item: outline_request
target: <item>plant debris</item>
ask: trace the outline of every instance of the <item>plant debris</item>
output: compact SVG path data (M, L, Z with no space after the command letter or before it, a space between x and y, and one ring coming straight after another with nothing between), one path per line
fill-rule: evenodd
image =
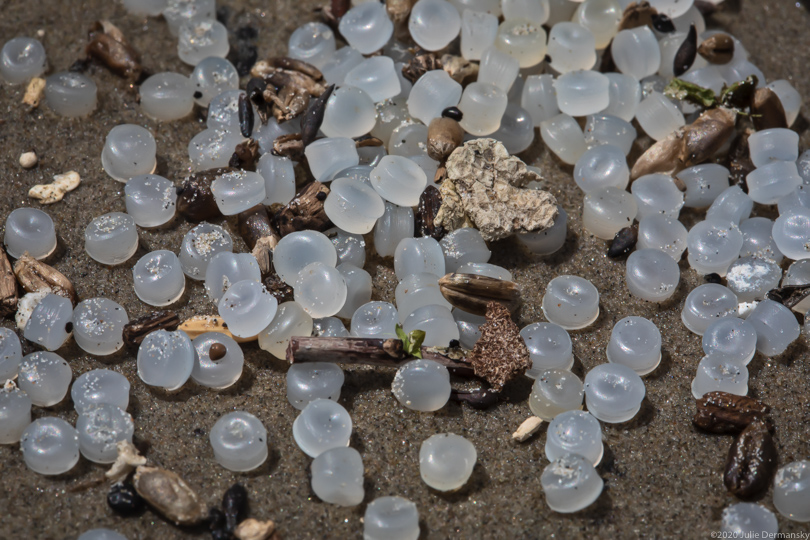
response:
M730 433L739 433L754 421L762 420L771 428L767 416L770 411L770 407L761 401L747 396L740 396L720 391L714 391L707 393L697 401L697 412L693 418L694 425L708 432L723 434Z
M131 442L124 440L117 443L118 454L115 461L111 467L104 475L114 483L123 482L130 473L138 467L146 464L146 458L142 456Z
M0 245L0 316L4 316L12 314L17 310L18 301L17 282L9 259L4 248Z
M455 307L466 312L484 316L488 313L490 302L497 302L505 306L510 312L514 312L519 305L520 295L520 290L516 283L487 276L475 274L452 273L444 276L439 280L439 289L445 299Z
M217 316L205 315L196 315L182 322L177 329L184 331L192 340L205 332L217 332L228 336L240 343L255 341L257 336L248 337L244 338L235 336L228 330L224 320Z
M415 237L422 237L429 236L437 240L441 240L445 233L444 227L435 224L435 217L441 206L442 198L439 189L432 185L428 185L420 196L419 202L416 210L414 214Z
M490 302L486 314L486 320L480 327L481 335L467 359L471 364L476 375L488 381L492 386L492 392L500 392L506 382L518 375L523 375L532 364L528 349L520 335L518 326L512 321L509 310L498 302Z
M697 52L706 60L712 64L726 64L733 59L735 46L734 41L728 34L722 33L717 33L704 40L699 46Z
M79 301L73 285L66 276L52 267L41 261L37 260L25 253L18 259L13 268L15 276L24 290L30 293L44 291L59 295L70 300L74 307Z
M44 96L46 83L45 79L38 77L33 77L28 84L25 91L22 102L32 108L37 108Z
M770 484L777 467L778 459L777 450L766 424L759 419L749 424L736 438L728 453L723 479L725 485L729 492L739 497L744 498L752 497L766 490Z
M617 258L629 254L634 248L638 240L638 224L634 223L633 225L623 228L617 232L612 241L607 253L608 257L613 258Z
M322 124L327 103L335 88L334 84L327 87L321 95L311 102L301 121L301 141L305 147L314 141Z
M422 330L414 330L409 333L405 333L401 325L396 323L395 330L397 335L402 342L405 353L416 358L422 358L421 347L427 334Z
M441 60L433 53L418 48L413 57L402 67L402 73L404 77L412 83L414 83L423 75L429 71L443 69Z
M531 416L525 420L512 435L512 439L518 442L523 442L527 440L542 427L543 421L542 419L536 416Z
M91 28L89 34L90 41L85 50L86 53L114 73L131 81L135 81L139 79L143 70L140 61L140 55L128 42L121 31L108 20L102 20L95 23Z
M150 333L157 330L165 330L172 331L176 330L180 323L180 319L176 313L169 311L158 311L132 320L126 324L123 328L122 336L125 344L130 347L138 347L145 337Z
M152 507L165 517L178 525L193 525L204 521L208 515L206 508L201 502L196 492L179 476L175 473L161 468L142 465L137 467L133 480L133 484L139 495Z
M678 77L687 71L693 65L697 55L697 34L695 25L692 23L686 38L677 51L673 63L673 74Z
M787 117L782 102L774 91L769 88L759 88L755 92L751 102L751 114L754 125L758 131L775 128L788 128Z

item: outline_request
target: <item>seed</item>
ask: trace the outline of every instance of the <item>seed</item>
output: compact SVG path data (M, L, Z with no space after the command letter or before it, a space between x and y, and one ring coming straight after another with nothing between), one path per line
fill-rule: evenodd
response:
M259 151L259 143L255 140L251 138L240 143L236 146L233 154L229 161L229 167L251 171L255 171L257 162L260 156Z
M227 354L227 350L226 346L222 343L217 342L211 345L209 349L209 358L213 361L217 361L223 358Z
M254 122L254 115L253 108L247 94L240 94L238 101L238 116L241 134L246 138L251 136L253 132Z
M697 34L695 25L691 24L686 40L680 46L674 58L673 72L676 77L678 77L687 71L693 64L696 58L697 52Z
M222 508L224 512L226 520L226 530L231 533L235 530L237 525L245 516L247 512L248 496L247 491L242 485L237 483L232 486L224 493L222 503Z
M75 307L79 299L70 280L54 268L25 254L23 254L14 265L13 270L18 281L26 292L38 292L46 290L70 300Z
M778 459L777 451L771 435L766 424L760 420L750 423L738 436L729 451L724 474L724 483L728 490L733 494L739 497L751 497L767 489L776 470Z
M693 423L698 427L706 431L714 433L738 433L755 421L763 420L770 429L770 421L767 417L771 407L756 399L745 396L740 396L720 391L714 391L706 394L697 401L697 412L693 418Z
M653 28L658 31L662 33L671 33L676 31L674 24L668 16L664 14L656 14L651 16L652 24Z
M427 153L433 159L441 162L445 161L452 152L461 145L463 141L464 131L456 120L446 117L440 117L432 120L429 125L428 130Z
M720 275L716 273L711 273L704 276L704 280L706 283L721 284L722 284L722 279Z
M607 253L608 257L615 258L629 254L634 248L638 240L638 224L635 224L628 227L624 227L616 233Z
M91 40L85 50L87 54L118 75L134 81L140 77L142 69L138 52L129 44L119 29L107 20L103 20L95 23L91 29L89 35Z
M144 506L144 500L137 492L132 484L128 482L118 483L113 485L107 495L107 502L109 507L115 512L122 515L130 515L139 512Z
M775 128L788 128L785 110L778 96L770 88L761 88L757 89L751 102L751 112L754 125L758 131Z
M454 306L469 313L484 315L489 311L488 305L494 301L504 305L512 312L518 307L520 292L516 283L476 274L467 274L453 273L446 275L439 280L440 293Z
M651 6L647 0L640 2L632 2L627 5L620 21L619 30L631 29L639 27L653 24L653 17L658 14L657 10Z
M179 525L192 525L207 519L208 513L197 494L183 479L173 472L156 467L138 466L133 480L135 488L140 496L144 498L153 508L170 520Z
M711 64L726 64L732 60L734 53L734 40L727 34L723 33L719 33L709 37L702 42L698 48L698 53Z
M463 119L463 114L458 107L452 106L454 107L448 107L443 110L441 116L445 118L450 118L459 122Z
M123 338L126 345L132 347L137 347L149 333L160 329L171 331L176 330L180 322L178 315L170 311L158 311L133 320L126 324L123 328Z
M301 137L304 147L314 141L323 122L325 109L329 98L334 90L335 86L334 84L328 87L320 96L311 102L309 107L303 117L301 124Z
M176 200L177 211L186 218L195 222L222 216L211 189L211 183L221 175L236 171L231 168L217 168L191 174L184 182Z
M232 538L226 528L226 520L224 512L218 508L213 507L209 509L208 520L208 524L209 530L212 534L212 536L215 540L221 538L224 540Z

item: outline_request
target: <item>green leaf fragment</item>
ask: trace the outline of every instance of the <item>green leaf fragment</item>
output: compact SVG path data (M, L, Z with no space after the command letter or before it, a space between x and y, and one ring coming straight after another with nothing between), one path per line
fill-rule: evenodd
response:
M415 330L406 335L401 325L397 324L395 327L396 334L403 344L403 348L406 354L419 358L422 358L421 351L421 346L424 341L426 334L423 330Z
M712 90L678 78L674 78L664 89L664 94L668 97L683 101L687 101L703 107L708 108L716 106L718 102L716 95Z

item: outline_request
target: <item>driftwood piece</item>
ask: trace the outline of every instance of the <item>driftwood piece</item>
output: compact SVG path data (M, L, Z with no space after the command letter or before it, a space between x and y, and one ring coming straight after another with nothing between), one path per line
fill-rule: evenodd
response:
M277 231L283 237L290 233L303 230L314 230L322 232L333 225L325 213L323 203L330 191L327 186L317 181L313 181L305 186L287 205L276 214L274 219Z

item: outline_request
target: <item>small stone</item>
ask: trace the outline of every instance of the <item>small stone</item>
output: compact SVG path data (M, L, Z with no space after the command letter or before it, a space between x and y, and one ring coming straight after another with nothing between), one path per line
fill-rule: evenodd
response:
M27 87L23 99L23 103L33 108L37 108L44 95L46 83L45 79L38 77L32 78Z
M36 166L38 162L38 157L35 151L32 151L21 153L19 160L20 165L25 169L30 169Z
M272 520L265 521L261 521L251 518L241 521L234 532L234 536L239 540L267 540L276 530L275 524Z
M81 184L81 176L75 171L70 171L65 173L54 176L54 181L49 184L35 185L29 190L28 195L33 198L39 200L41 204L52 204L61 201L66 193L75 189ZM33 151L22 155L20 159L20 163L24 168L29 169L36 165L37 161L37 156ZM33 155L33 163L27 166L23 162L23 157L30 154Z

